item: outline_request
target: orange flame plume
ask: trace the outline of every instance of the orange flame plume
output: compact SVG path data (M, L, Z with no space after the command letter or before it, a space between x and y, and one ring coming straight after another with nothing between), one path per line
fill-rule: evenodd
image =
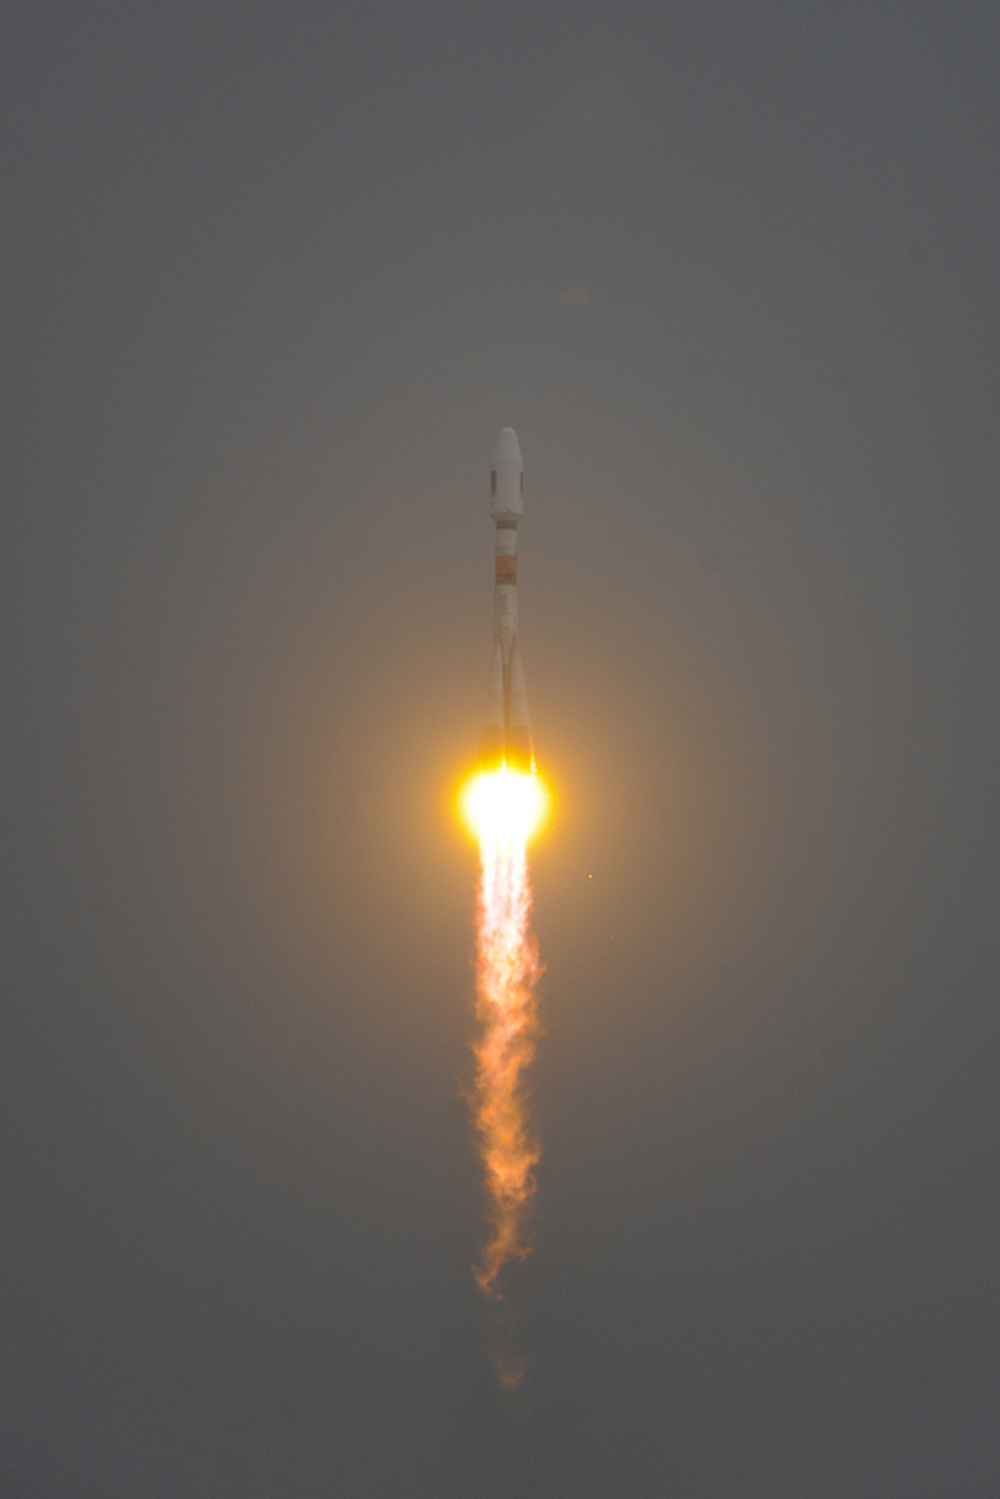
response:
M498 1301L497 1277L508 1261L525 1258L531 1250L524 1233L527 1208L536 1186L534 1172L541 1152L529 1126L523 1076L534 1057L539 1030L535 987L541 968L530 927L531 893L527 846L544 819L547 797L538 777L503 768L479 775L466 790L463 800L466 817L479 838L481 862L477 918L477 1018L483 1027L474 1047L476 1074L472 1104L484 1167L492 1233L474 1275L484 1294Z

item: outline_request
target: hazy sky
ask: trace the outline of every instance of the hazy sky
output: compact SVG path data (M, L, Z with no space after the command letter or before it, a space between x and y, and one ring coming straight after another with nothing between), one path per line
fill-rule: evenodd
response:
M1000 993L997 686L1000 410L1000 13L995 5L907 0L594 4L7 0L0 38L3 506L5 975L0 1040L0 1491L19 1499L992 1499L1000 1490ZM557 818L534 859L546 1037L532 1084L543 1157L532 1255L514 1288L531 1374L514 1410L495 1391L471 1268L482 1237L479 1173L466 1107L475 861L450 800L478 745L490 639L489 456L504 424L516 426L527 465L521 572L522 641L537 753L557 789Z

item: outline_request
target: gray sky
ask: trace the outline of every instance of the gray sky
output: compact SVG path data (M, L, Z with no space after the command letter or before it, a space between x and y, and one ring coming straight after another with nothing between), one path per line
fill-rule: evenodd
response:
M4 512L4 990L0 1039L0 1488L31 1499L931 1499L988 1499L1000 1489L1000 1335L997 864L1000 18L987 4L698 4L68 3L8 1L0 35ZM546 1037L532 1084L543 1149L533 1255L512 1288L531 1373L516 1410L494 1391L471 1265L482 1237L479 1175L462 1089L469 1075L474 853L455 825L450 795L477 748L491 628L488 457L504 424L517 427L528 471L521 548L523 647L537 752L557 791L557 817L534 859Z

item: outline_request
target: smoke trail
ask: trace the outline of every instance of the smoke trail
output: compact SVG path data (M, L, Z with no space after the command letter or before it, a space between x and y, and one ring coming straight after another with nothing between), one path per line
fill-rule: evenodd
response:
M473 1110L484 1165L488 1207L487 1218L492 1231L474 1275L484 1294L498 1301L497 1278L507 1262L524 1259L531 1251L525 1235L527 1208L536 1186L534 1171L541 1153L529 1125L523 1075L534 1058L539 1032L535 987L541 968L534 939L530 931L531 892L527 850L528 827L515 818L504 826L486 817L480 823L481 874L478 894L476 1014L482 1029L474 1047L476 1070ZM497 1372L509 1389L518 1383L523 1371L516 1359Z

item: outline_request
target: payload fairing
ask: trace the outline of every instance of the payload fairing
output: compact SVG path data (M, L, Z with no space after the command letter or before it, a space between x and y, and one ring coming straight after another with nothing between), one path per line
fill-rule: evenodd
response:
M483 768L490 769L503 765L518 771L531 771L533 759L524 676L518 641L517 584L517 527L523 512L523 463L516 433L509 427L500 432L491 472L490 514L496 525L496 566L493 623L493 643L481 759Z

